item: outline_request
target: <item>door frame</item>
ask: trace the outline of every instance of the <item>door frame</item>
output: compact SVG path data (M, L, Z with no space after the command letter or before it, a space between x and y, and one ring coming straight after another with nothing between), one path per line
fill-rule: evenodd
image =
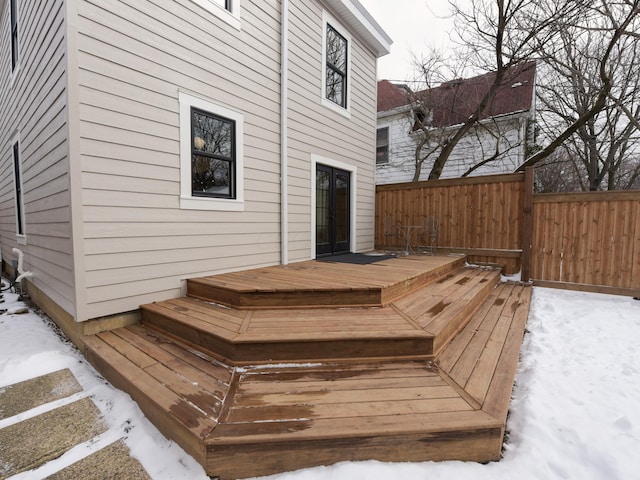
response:
M314 154L311 154L311 186L311 219L310 226L311 238L310 255L311 259L316 259L316 178L317 164L321 164L330 167L346 171L350 173L350 239L349 252L354 252L356 243L355 240L357 230L356 229L357 223L356 218L357 208L356 204L357 194L357 167L340 161Z

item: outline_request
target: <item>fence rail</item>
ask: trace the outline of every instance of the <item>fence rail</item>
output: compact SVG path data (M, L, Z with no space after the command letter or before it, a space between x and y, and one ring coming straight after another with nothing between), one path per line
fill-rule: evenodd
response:
M502 175L378 186L376 192L376 248L385 248L384 219L388 215L401 225L418 225L424 216L436 216L440 222L436 249L441 252L458 252L468 254L470 262L498 263L504 266L506 273L514 273L521 269L524 277L529 278L539 285L627 294L640 296L640 191L571 193L567 194L532 194L533 169L524 174ZM391 246L400 247L401 239L395 239Z

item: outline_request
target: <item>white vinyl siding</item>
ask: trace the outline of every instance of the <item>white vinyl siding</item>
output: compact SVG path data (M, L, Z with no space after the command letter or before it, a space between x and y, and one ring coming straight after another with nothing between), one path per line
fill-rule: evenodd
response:
M279 5L244 3L241 15L241 30L234 27L194 2L175 2L127 0L103 8L103 1L81 1L78 18L80 126L79 138L82 157L82 178L87 318L135 309L142 303L181 295L185 278L280 263L279 69ZM179 90L240 111L244 117L244 212L180 209L180 127Z
M73 262L73 247L70 225L69 165L66 97L66 63L64 5L62 0L43 2L18 2L19 14L19 69L11 73L10 18L9 1L4 2L4 7L0 14L0 127L0 236L2 243L2 256L7 263L16 258L11 248L18 247L24 252L24 268L33 272L31 282L71 315L75 315L75 304ZM16 237L16 217L13 178L13 155L11 139L18 131L19 135L20 158L22 169L25 238L18 244Z
M309 259L315 226L311 224L312 215L309 191L315 172L312 167L311 154L352 166L358 171L354 186L357 191L357 204L353 206L356 216L353 220L352 244L357 252L373 249L375 132L376 58L355 35L351 35L350 90L349 99L350 113L348 117L338 112L339 108L333 109L327 108L321 101L324 69L322 58L325 10L320 5L313 2L290 2L289 99L289 261Z

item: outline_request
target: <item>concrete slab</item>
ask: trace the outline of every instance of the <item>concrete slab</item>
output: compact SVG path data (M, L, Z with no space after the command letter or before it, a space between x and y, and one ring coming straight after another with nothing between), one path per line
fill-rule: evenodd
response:
M100 412L91 399L85 398L72 403L4 428L0 430L0 480L21 472L33 469L53 459L57 458L76 445L85 442L106 431L107 427L101 417Z
M46 478L45 480L76 480L81 478L84 480L152 480L149 476L140 463L135 459L130 456L130 452L124 441L120 440L104 448L60 471Z
M82 387L77 381L69 369L65 369L59 371L0 388L0 419L8 418L53 401L61 399L82 391Z

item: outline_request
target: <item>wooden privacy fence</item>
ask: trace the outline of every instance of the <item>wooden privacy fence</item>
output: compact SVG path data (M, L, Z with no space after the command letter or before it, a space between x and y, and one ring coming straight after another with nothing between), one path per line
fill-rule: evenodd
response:
M391 216L397 224L418 225L424 216L435 216L440 221L436 247L439 253L466 253L471 263L497 263L505 266L505 273L514 273L521 269L523 278L532 280L538 285L640 296L640 191L571 193L567 194L533 194L533 170L529 169L525 174L502 175L378 186L376 193L376 248L385 248L384 217ZM401 239L394 239L395 246L401 247Z
M403 225L418 225L424 216L435 216L438 220L437 251L442 252L466 253L472 262L502 263L508 272L517 272L520 266L524 204L524 174L479 177L472 177L405 184L381 185L377 187L376 200L376 248L383 248L385 243L383 222L386 215L392 216L394 222ZM400 246L402 239L395 239L393 246Z
M538 285L567 287L576 289L593 290L592 286L602 286L599 291L640 296L640 191L615 191L562 194L539 194L534 196L531 276Z

